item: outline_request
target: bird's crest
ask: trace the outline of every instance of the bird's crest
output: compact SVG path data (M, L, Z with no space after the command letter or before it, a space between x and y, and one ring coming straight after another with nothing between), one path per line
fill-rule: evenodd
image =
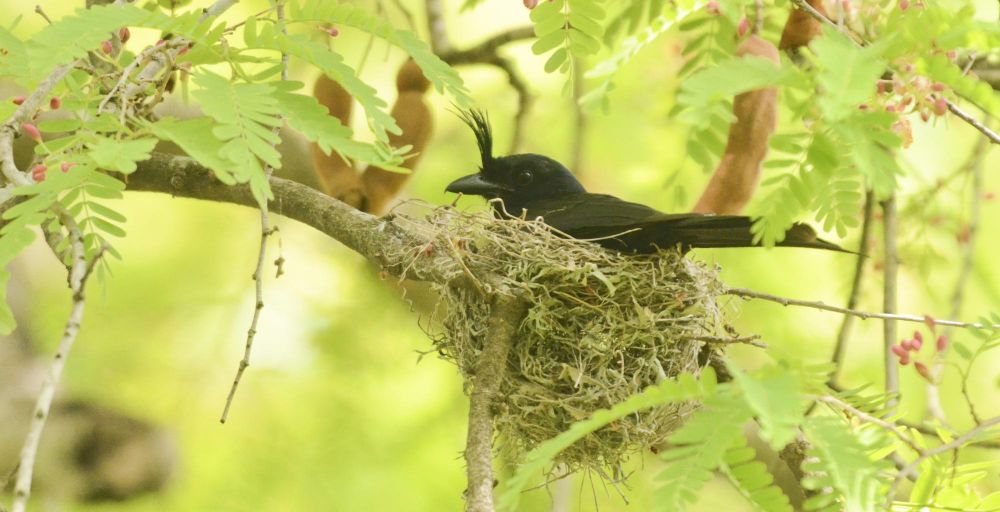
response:
M471 109L469 110L462 110L458 113L461 119L471 128L475 135L480 152L483 169L487 168L489 164L493 160L492 147L493 137L487 114L481 110Z

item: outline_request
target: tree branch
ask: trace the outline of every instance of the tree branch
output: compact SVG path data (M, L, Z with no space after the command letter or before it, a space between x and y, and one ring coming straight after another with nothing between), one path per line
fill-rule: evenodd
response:
M492 405L507 366L508 355L513 344L514 337L526 310L526 304L516 296L497 294L491 303L491 315L477 366L471 384L468 430L465 452L468 485L466 503L467 512L494 512L493 495L494 479L492 467L493 457L493 416Z
M895 192L889 198L882 202L884 231L884 271L883 311L887 315L884 319L883 333L885 380L885 391L891 395L896 395L899 391L898 368L897 361L891 349L897 340L896 319L892 317L896 313L897 303L897 288L898 260L896 239L897 235L897 222ZM896 398L890 398L888 406L893 409L896 404Z
M884 319L920 323L925 323L925 316L904 314L868 312L830 305L817 301L808 301L788 298L742 288L726 288L721 294L764 300L777 303L786 306L796 306L827 311L853 316L863 319ZM934 321L940 325L978 329L989 328L1000 329L1000 324L989 324L973 323L950 320L939 320Z
M67 229L72 257L69 273L69 282L72 295L72 307L61 338L42 388L37 399L28 432L19 457L11 512L25 512L30 494L34 468L41 438L65 364L66 359L74 343L80 328L83 317L85 300L84 289L92 267L87 263L82 231L71 216L62 211L59 215L60 220ZM99 252L94 258L91 264L96 264L101 256Z
M860 296L862 286L866 258L863 256L871 240L871 226L873 219L874 205L875 201L872 191L867 191L865 200L863 220L858 252L852 286L846 305L846 309L856 309ZM846 353L847 344L855 316L848 315L844 317L839 331L832 359L834 369L830 377L830 382L836 382L840 370Z

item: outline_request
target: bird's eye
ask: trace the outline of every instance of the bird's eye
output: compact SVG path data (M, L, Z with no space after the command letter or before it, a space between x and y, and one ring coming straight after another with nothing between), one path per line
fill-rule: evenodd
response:
M521 186L527 185L532 182L533 178L533 173L528 170L522 170L517 172L514 178L515 184Z

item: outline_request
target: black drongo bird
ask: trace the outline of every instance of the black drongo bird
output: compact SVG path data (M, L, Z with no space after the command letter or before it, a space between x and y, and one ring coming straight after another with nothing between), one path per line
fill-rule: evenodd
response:
M679 246L684 252L691 248L732 247L754 247L750 217L693 213L667 214L643 205L625 201L610 195L588 193L567 168L550 158L536 154L519 154L495 158L492 153L492 132L485 114L479 111L461 112L462 118L475 134L483 165L479 172L459 179L448 185L445 191L483 196L488 199L501 199L492 203L495 214L500 218L524 216L529 220L541 217L546 224L573 238L593 240L606 248L631 253L650 253ZM815 231L806 224L794 224L776 245L824 249L847 252L836 245L817 238Z

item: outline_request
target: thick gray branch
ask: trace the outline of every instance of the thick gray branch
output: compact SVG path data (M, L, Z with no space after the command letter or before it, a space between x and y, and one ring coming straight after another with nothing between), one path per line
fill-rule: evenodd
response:
M413 255L414 249L427 242L393 221L391 217L379 218L363 212L307 186L289 180L273 177L269 179L275 197L270 206L271 211L311 226L378 264L391 274L412 279L440 282L444 283L455 279L442 273L441 266L435 264L433 258L418 258ZM137 172L128 177L128 190L168 193L175 196L237 204L256 208L256 202L247 185L229 186L218 181L209 170L188 158L155 153L150 160L139 163Z

